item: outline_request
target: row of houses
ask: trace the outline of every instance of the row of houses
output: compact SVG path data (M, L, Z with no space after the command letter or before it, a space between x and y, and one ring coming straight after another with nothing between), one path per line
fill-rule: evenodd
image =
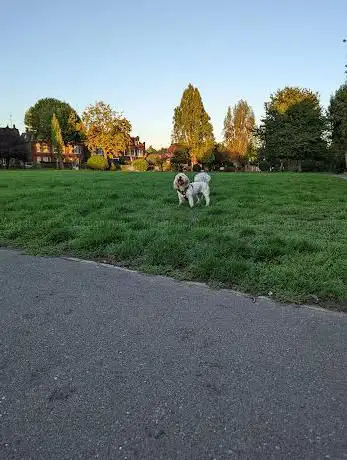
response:
M16 158L29 163L52 163L56 161L52 146L46 142L36 142L29 132L21 134L14 124L12 128L8 126L0 129L0 159L4 164L11 158ZM86 161L88 152L83 143L72 143L64 146L63 158L64 163L69 163L74 165L78 165ZM127 149L123 152L115 154L113 158L123 157L132 160L132 159L144 157L146 153L146 147L145 142L141 142L138 136L130 138L130 143ZM98 154L103 155L102 150L98 150Z

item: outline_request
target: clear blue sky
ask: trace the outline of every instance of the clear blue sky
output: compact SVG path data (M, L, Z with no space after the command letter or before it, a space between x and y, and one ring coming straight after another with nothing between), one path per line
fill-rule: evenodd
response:
M174 107L179 103L182 92L189 82L199 88L206 108L212 120L216 137L220 139L226 108L244 97L253 108L258 119L262 115L264 102L272 92L286 85L296 85L311 88L320 93L322 104L326 106L331 95L344 80L344 65L347 60L347 46L341 42L347 35L347 0L265 0L261 1L205 0L122 0L59 0L10 0L2 2L0 20L1 57L0 76L0 126L7 125L12 114L12 121L22 130L25 110L42 97L54 97L67 101L81 114L85 106L98 100L103 100L124 113L132 122L134 134L156 147L169 144Z

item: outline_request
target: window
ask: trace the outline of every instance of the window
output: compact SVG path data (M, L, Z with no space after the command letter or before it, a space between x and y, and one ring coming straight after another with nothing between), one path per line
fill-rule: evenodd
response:
M74 148L74 153L77 155L81 155L82 153L82 146L78 145L75 145Z
M44 157L43 158L43 162L49 162L49 158L46 156Z
M37 156L36 159L37 162L41 162L41 156Z
M39 153L40 153L41 149L41 146L38 142L35 147L36 152Z

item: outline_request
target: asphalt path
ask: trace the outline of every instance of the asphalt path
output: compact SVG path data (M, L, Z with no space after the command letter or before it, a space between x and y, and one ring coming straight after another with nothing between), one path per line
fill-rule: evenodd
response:
M347 315L324 310L276 304L264 299L255 300L226 290L213 290L201 285L179 282L163 277L153 277L100 264L55 258L32 257L10 250L0 250L0 459L7 459L218 459L347 459L346 424L346 375Z

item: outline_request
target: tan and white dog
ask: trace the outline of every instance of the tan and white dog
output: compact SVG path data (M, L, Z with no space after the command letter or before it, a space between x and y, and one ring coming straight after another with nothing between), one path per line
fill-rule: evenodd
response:
M194 199L196 198L199 203L202 196L205 198L206 206L209 206L210 202L210 191L209 187L208 182L202 181L195 181L190 183L188 176L183 173L178 173L175 177L173 184L173 188L177 191L179 202L179 206L187 200L191 208L194 206Z

